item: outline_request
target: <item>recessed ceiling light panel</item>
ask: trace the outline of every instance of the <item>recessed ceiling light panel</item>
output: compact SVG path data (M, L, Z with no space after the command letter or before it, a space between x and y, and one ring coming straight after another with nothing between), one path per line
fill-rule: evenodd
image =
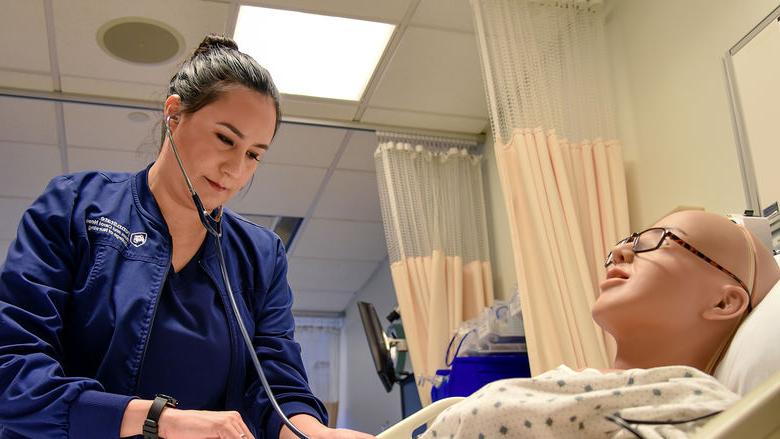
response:
M360 99L393 33L395 26L390 24L338 17L242 5L239 10L234 37L240 50L250 55L270 71L281 93L355 101Z

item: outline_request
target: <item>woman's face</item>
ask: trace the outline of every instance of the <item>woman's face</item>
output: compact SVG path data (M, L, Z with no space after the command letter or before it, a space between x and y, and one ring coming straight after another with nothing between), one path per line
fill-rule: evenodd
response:
M188 175L205 207L210 210L224 204L249 182L269 146L274 134L276 119L276 113L273 101L270 97L244 87L237 87L225 92L216 100L193 113L180 115L177 123L171 121L172 134ZM178 168L174 165L175 169L172 178L182 180Z

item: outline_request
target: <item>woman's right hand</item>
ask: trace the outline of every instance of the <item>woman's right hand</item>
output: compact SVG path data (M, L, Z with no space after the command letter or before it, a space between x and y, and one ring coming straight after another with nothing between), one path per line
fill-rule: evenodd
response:
M217 411L183 410L171 408L167 408L162 411L159 422L159 436L166 439L209 439L213 438L222 439L255 439L237 411Z

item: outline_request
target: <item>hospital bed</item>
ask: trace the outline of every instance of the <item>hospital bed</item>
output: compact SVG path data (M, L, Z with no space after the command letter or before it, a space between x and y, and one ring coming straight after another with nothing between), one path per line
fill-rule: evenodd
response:
M776 439L780 438L780 371L741 399L738 403L719 415L701 429L695 437L700 439L709 438L715 438L719 439L726 438Z
M695 439L724 438L766 439L780 439L780 329L777 324L777 318L780 314L780 282L778 282L740 327L715 375L727 387L744 395L735 405L715 417L696 433ZM411 439L414 431L424 424L431 422L438 414L465 398L448 398L433 403L378 435L378 439ZM780 254L776 258L780 265Z

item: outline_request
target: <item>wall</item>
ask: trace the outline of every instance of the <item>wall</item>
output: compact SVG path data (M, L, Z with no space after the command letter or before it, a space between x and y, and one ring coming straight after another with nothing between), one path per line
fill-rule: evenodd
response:
M341 353L340 400L338 426L373 434L377 434L390 425L397 423L401 418L400 393L397 384L389 394L384 389L375 370L356 304L357 301L365 301L373 304L383 325L387 324L385 317L397 304L388 265L385 261L346 309L342 337Z
M485 194L485 205L488 234L488 238L494 286L494 298L502 300L510 298L517 283L515 272L508 219L499 177L494 149L496 144L490 131L487 136L483 152L483 187Z
M606 27L616 99L619 138L624 142L631 221L633 230L645 227L678 205L700 206L717 213L741 212L746 206L733 131L722 58L728 49L777 6L778 0L653 0L614 0L607 3L608 11Z

